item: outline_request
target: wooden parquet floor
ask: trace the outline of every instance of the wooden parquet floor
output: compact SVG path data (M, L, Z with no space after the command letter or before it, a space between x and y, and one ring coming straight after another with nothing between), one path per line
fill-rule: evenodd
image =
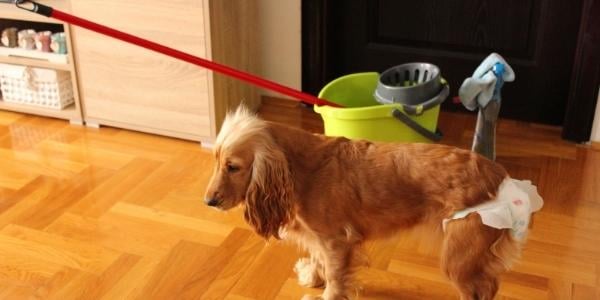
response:
M224 214L205 207L201 201L213 164L210 152L199 147L196 143L111 128L93 129L71 125L63 121L0 111L0 299L299 299L305 293L319 294L318 290L306 289L297 285L291 266L302 254L294 246L274 241L267 242L254 235L243 220L239 209ZM498 159L515 178L528 178L538 185L546 203L544 210L535 216L529 240L521 260L512 271L504 276L498 299L598 299L600 283L600 152L561 141L559 129L503 120L499 125ZM437 256L400 237L364 246L370 261L370 268L362 268L357 276L361 287L361 299L456 299L455 291L439 272ZM268 119L285 122L317 132L323 129L319 117L292 102L267 99L261 112ZM471 115L444 113L439 124L445 133L444 143L469 148L476 119Z

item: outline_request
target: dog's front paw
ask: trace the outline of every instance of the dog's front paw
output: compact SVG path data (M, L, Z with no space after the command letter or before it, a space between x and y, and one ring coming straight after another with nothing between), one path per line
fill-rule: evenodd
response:
M308 287L320 287L324 285L324 280L320 276L318 271L318 267L316 263L311 261L309 258L300 258L295 265L294 270L298 277L298 281L300 285Z
M315 296L306 294L300 299L303 300L348 300L349 298L345 296L333 297L335 296L329 297L323 295L319 296Z

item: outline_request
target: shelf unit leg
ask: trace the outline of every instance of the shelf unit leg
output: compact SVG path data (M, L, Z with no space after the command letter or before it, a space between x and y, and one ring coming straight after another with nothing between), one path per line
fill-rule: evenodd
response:
M84 124L83 120L77 119L70 119L69 122L72 125L80 126L84 126Z
M100 124L96 122L90 121L86 121L85 124L85 126L92 128L98 129L100 128Z
M212 150L214 147L214 141L210 140L201 140L200 143L201 148L209 150Z

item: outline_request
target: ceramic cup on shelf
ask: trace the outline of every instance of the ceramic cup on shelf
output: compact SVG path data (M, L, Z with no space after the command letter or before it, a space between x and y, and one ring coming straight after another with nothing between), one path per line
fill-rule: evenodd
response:
M6 47L14 48L18 46L18 34L17 36L18 29L15 27L9 27L11 28L7 28L2 31L1 40L2 45Z
M32 29L26 29L18 32L18 43L20 48L31 50L34 50L36 45L35 46L35 41L36 31Z
M52 34L51 39L51 49L52 49L54 53L61 54L65 54L67 53L66 40L66 36L64 32L60 32L58 33Z
M39 50L43 52L52 52L52 50L50 46L51 42L51 38L52 32L50 31L41 31L43 32L38 32L36 35L36 48Z

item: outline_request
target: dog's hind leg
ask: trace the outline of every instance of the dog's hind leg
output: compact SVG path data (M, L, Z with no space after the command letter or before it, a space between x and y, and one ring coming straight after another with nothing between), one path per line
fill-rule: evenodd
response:
M512 262L519 254L520 248L518 242L512 239L508 230L492 228L483 224L480 217L477 213L473 213L462 219L453 220L447 224L441 260L442 268L449 278L458 289L462 300L492 300L498 291L498 278L501 273L507 270Z

